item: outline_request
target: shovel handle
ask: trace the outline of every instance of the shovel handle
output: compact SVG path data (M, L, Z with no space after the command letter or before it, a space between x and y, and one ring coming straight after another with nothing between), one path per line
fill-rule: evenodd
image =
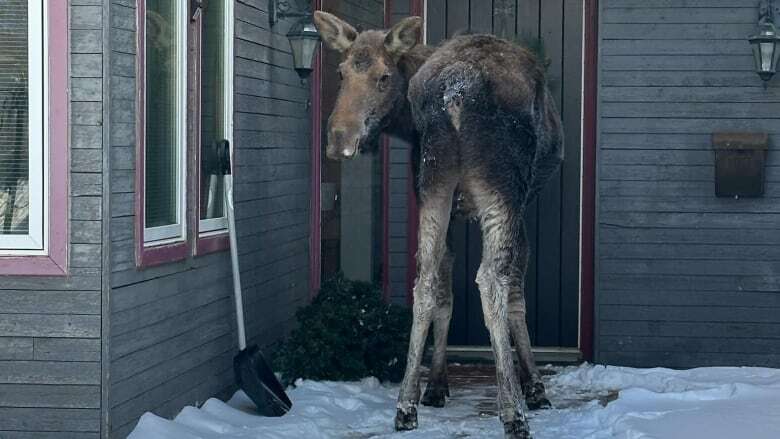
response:
M239 350L246 350L246 338L243 307L242 292L238 258L236 232L234 212L233 191L233 176L227 173L224 178L225 204L226 202L229 234L230 249L233 280L234 295L236 311Z

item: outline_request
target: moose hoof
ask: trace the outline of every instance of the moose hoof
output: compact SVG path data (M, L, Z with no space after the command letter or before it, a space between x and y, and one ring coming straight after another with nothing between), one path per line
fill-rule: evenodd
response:
M547 398L543 383L541 382L536 382L525 391L525 398L528 409L533 411L538 410L549 409L553 406Z
M416 407L410 407L406 413L400 409L397 410L397 414L395 420L395 431L404 431L413 430L418 427L417 412Z
M421 401L423 405L432 407L441 408L445 406L446 401L446 397L450 395L446 387L438 386L428 386L425 392Z
M513 421L504 423L504 430L506 439L532 439L530 433L528 426L526 422L522 420L517 420Z

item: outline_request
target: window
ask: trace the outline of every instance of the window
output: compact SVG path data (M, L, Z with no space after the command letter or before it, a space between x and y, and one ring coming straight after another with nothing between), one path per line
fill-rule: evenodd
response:
M48 224L46 199L48 195L46 190L48 166L48 131L45 127L47 100L47 80L44 67L46 58L44 12L41 1L25 0L7 0L0 8L0 255L47 255Z
M0 5L0 275L63 275L67 273L69 176L68 161L68 51L67 2L56 0L3 0Z
M139 123L139 142L136 189L142 195L137 201L137 225L136 261L139 268L184 259L193 253L202 254L227 249L226 222L223 179L217 169L215 146L224 140L232 141L232 57L233 21L232 0L214 0L197 4L198 10L187 11L191 3L165 0L146 0L139 3L139 83L142 88ZM187 199L192 207L187 209Z
M218 166L213 149L217 143L224 139L230 141L232 136L232 90L230 78L232 78L232 33L225 30L232 29L229 17L227 1L213 1L207 3L202 13L200 56L201 65L200 74L200 129L199 217L199 231L201 235L224 233L227 227L227 222L223 195L224 191L223 179L217 172Z
M186 240L186 132L186 21L185 2L172 2L168 0L147 0L145 15L145 74L144 165L144 245L157 245Z

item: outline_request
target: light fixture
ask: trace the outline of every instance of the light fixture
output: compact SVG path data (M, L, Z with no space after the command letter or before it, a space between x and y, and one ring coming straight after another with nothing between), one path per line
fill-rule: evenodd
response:
M319 44L320 37L313 22L313 17L310 6L304 11L294 11L292 6L289 0L269 0L269 20L271 27L282 18L298 18L298 20L290 29L287 34L292 51L294 67L299 76L303 79L307 78L311 72L313 68L314 55Z
M774 8L772 0L763 0L760 6L759 13L758 33L750 37L749 41L752 46L756 69L757 73L766 84L775 74L780 52L778 45L780 41L774 21Z

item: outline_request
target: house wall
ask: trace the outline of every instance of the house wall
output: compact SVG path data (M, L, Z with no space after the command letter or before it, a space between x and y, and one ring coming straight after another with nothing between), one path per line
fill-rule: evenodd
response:
M780 186L780 80L776 79L765 89L754 69L747 37L756 30L758 0L687 1L647 0L602 0L600 36L600 103L598 165L596 352L598 362L621 365L686 367L720 365L780 366ZM714 157L710 137L716 131L770 132L771 145L768 157L766 196L754 199L727 199L714 197Z
M140 270L135 265L133 225L136 219L134 213L136 125L136 0L111 0L111 202L110 217L111 259L109 420L111 437L125 438L146 410L170 418L184 406L201 403L211 396L224 397L234 390L232 358L237 353L229 253L223 252ZM308 88L292 69L292 59L286 34L290 21L284 21L269 31L266 0L235 1L235 115L234 146L236 150L235 197L248 341L264 346L280 338L291 326L295 308L304 303L308 296L308 206L309 120L307 112Z
M37 438L98 438L100 430L101 396L101 303L102 231L101 225L102 187L103 52L103 0L82 0L69 2L70 126L69 268L67 277L38 277L4 276L0 278L0 437L4 439Z

